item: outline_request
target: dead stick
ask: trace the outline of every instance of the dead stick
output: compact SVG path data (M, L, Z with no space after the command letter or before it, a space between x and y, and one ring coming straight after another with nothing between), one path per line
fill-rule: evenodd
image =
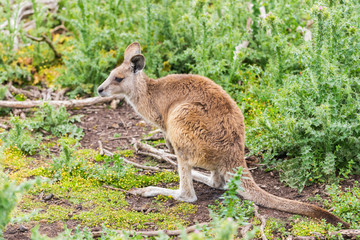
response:
M161 171L161 169L157 167L146 166L141 164L136 163L124 158L122 158L124 162L128 163L129 164L134 165L135 167L147 170L157 171ZM103 149L103 153L108 156L112 156L115 155L111 152L103 148L101 149ZM99 144L102 142L98 141L100 142ZM102 144L101 145L102 147Z
M131 235L131 236L143 234L141 235L145 236L157 236L161 233L164 233L169 236L176 236L180 235L183 231L184 230L166 230L146 231L135 231L117 230L114 232L120 233L118 234L123 235L125 233L127 233ZM185 232L188 233L194 232L195 231L197 227L201 227L210 223L206 222L203 222L205 223L202 223L185 228ZM101 236L103 232L101 231L97 231L99 232L94 232L92 233L94 238L96 237L100 237Z
M14 85L9 85L9 91L10 91L16 94L22 94L28 97L34 98L38 98L40 96L40 92L33 91L29 91L21 89L19 89L13 86Z
M156 129L154 130L149 132L150 136L151 135L158 133L162 133L162 130L160 129Z
M255 216L261 220L261 224L260 228L262 240L267 240L267 237L265 235L264 230L266 226L266 221L265 217L259 214L258 209L259 209L257 205L255 204L253 204L255 213Z
M68 108L75 107L82 107L96 104L109 102L116 98L120 98L118 96L114 97L115 96L111 97L95 97L83 99L75 100L52 101L45 101L41 100L31 101L5 101L1 100L0 103L0 107L17 108L31 108L43 105L45 103L56 107L63 106Z
M241 229L241 231L240 232L243 238L247 237L246 236L246 235L253 225L250 223L246 225Z
M133 142L135 147L136 151L139 151L144 150L141 152L148 152L156 155L160 157L161 157L161 159L166 161L175 166L178 164L171 159L176 159L176 155L167 153L163 150L161 149L157 149L147 144L142 143L139 141L134 140Z
M26 37L34 41L41 42L46 42L50 48L51 48L54 53L56 59L57 58L59 59L63 56L59 53L58 53L53 44L48 37L44 34L43 34L41 38L37 38L28 34L25 34Z
M102 143L100 140L98 141L99 147L100 151L99 149L99 153L102 157L104 154L104 150L102 144Z
M296 236L298 237L294 237L293 240L316 240L317 238L318 237L310 236Z
M6 130L10 129L11 127L7 125L3 124L0 124L0 128L2 128Z
M330 233L331 236L335 236L339 234L343 236L344 237L355 237L360 236L360 229L342 229L344 230L340 230L335 232Z

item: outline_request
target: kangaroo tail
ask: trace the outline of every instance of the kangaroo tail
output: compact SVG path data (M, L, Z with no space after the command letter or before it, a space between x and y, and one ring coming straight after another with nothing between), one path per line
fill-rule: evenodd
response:
M256 204L264 207L278 210L286 212L308 216L313 218L326 219L326 221L336 226L339 223L341 223L343 227L348 228L351 226L346 222L334 215L324 209L314 205L293 200L282 198L271 194L262 189L256 184L247 168L244 168L243 172L246 179L242 179L242 186L245 191L238 191L238 194L244 198L252 201Z

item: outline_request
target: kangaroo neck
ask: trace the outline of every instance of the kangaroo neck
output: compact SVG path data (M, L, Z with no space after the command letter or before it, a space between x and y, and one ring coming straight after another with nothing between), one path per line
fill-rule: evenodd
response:
M151 95L149 88L149 82L154 80L148 78L145 73L141 72L137 76L134 83L134 88L132 92L125 97L127 101L134 109L134 110L146 120L158 126L159 128L164 130L164 125L163 118L158 108L158 104L151 99Z

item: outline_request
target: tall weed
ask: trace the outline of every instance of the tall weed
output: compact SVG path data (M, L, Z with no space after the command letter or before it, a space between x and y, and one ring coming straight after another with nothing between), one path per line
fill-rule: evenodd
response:
M267 163L281 169L281 177L288 184L301 190L306 185L314 181L326 182L333 182L346 177L350 174L360 173L360 133L359 129L360 121L360 85L359 56L360 44L355 39L360 39L360 32L354 25L360 20L356 12L360 5L354 1L348 4L335 3L331 6L321 5L314 5L309 13L315 21L313 28L314 40L310 42L305 42L290 51L295 55L291 61L297 61L300 70L288 71L279 83L269 80L269 84L265 85L272 96L270 100L271 107L265 109L263 114L255 118L248 132L248 138L253 152L260 152L264 150L264 158ZM264 74L264 79L268 79L270 72Z

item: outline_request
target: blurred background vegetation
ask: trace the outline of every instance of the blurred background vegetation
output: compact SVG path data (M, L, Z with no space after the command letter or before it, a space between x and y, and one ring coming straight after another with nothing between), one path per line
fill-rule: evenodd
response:
M185 1L165 0L117 0L111 1L91 0L59 0L57 11L49 12L47 7L37 1L32 0L35 12L18 25L9 24L1 29L0 40L0 97L4 97L7 83L11 82L19 86L33 85L41 87L70 88L69 97L73 98L94 95L95 89L107 76L112 69L122 62L124 49L130 42L139 41L146 59L146 72L149 77L156 78L172 73L193 73L209 77L224 88L238 104L245 116L247 129L247 147L255 154L263 157L264 162L269 169L280 169L281 179L290 186L300 189L314 182L336 182L353 174L360 174L360 2L356 0L270 0L266 1L204 0ZM0 0L0 23L12 20L21 1ZM28 35L38 38L48 38L61 56L56 56L49 44L32 40ZM35 28L25 31L23 25L34 20Z

